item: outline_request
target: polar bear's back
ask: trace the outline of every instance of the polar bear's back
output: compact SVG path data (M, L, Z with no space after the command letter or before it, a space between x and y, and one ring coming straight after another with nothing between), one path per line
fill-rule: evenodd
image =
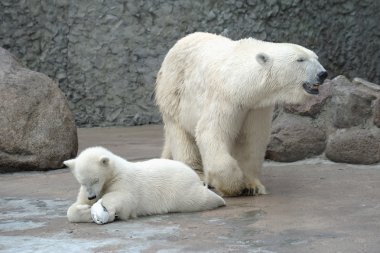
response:
M137 167L138 176L142 190L137 192L140 202L136 212L137 216L142 215L146 215L156 213L181 212L187 212L205 210L211 209L225 204L223 199L203 185L198 175L189 167L181 162L164 159L153 159L147 161L136 163Z
M189 35L179 40L169 51L165 57L158 75L156 89L159 97L161 93L168 93L170 86L179 86L186 85L186 80L198 78L194 74L202 75L206 73L200 73L210 68L210 64L214 65L221 61L224 62L231 54L234 48L236 42L228 38L218 35L198 32ZM203 76L199 76L200 79Z
M227 44L233 43L233 40L227 38L220 35L213 34L200 32L196 32L188 35L181 39L176 42L176 43L168 53L166 57L172 57L177 52L175 51L180 51L185 57L189 56L185 54L199 54L198 50L203 50L207 49L211 50L216 49L220 46L225 49Z
M166 183L172 183L176 186L186 186L195 182L201 183L198 175L188 166L181 162L167 159L152 159L145 161L136 163L142 175L147 176L146 180L151 181L150 184L155 184L156 180L160 185L163 181Z
M223 71L216 66L227 61L235 47L236 42L223 36L198 32L189 35L179 40L169 51L166 56L158 73L156 85L156 100L163 115L164 119L170 118L183 123L184 126L188 126L188 130L194 129L205 102L206 91L211 84L213 76L221 76L212 72L217 71ZM178 118L182 111L187 111L185 118Z

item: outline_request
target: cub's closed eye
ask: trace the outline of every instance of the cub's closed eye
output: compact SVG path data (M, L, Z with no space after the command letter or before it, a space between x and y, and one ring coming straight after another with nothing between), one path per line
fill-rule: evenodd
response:
M304 62L306 60L304 58L301 58L297 59L297 62Z
M91 181L91 184L95 184L99 182L99 179L95 179Z

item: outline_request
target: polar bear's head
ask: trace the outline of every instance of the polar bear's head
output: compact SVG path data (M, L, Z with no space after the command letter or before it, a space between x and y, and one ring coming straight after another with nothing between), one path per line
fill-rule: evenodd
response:
M272 99L277 102L292 103L298 103L302 102L310 96L319 94L319 87L327 77L328 73L320 63L316 54L312 51L299 45L287 43L268 43L264 49L256 55L257 62L261 65L267 79L264 84L271 89Z
M92 147L94 148L89 148L81 152L77 158L65 161L64 160L64 164L69 167L75 177L82 187L86 190L88 199L91 200L100 197L101 194L106 183L112 175L112 160L111 162L112 153L105 149L100 147Z

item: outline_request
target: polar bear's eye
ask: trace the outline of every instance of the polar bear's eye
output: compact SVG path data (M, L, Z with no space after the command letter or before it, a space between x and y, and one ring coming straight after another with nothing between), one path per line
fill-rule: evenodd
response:
M306 60L303 58L299 58L298 57L297 62L304 62Z
M94 178L91 182L91 185L95 184L99 182L99 180L97 177L95 180Z

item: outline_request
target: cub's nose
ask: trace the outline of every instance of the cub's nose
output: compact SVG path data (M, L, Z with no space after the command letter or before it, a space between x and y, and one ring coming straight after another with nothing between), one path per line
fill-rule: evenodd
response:
M318 73L317 76L321 84L322 82L323 84L323 81L327 78L328 74L328 72L326 71L322 71Z
M88 199L91 200L95 199L96 197L96 195L92 195L94 196L88 196Z

